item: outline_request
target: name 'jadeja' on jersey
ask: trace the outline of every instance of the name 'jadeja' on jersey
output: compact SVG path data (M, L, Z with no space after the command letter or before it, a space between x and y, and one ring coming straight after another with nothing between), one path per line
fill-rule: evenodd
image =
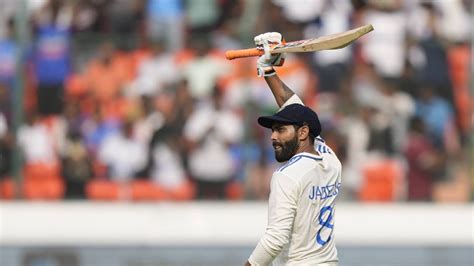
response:
M333 184L331 184L323 186L312 186L309 193L309 199L312 200L322 200L337 196L340 190L341 186L341 182L337 181Z

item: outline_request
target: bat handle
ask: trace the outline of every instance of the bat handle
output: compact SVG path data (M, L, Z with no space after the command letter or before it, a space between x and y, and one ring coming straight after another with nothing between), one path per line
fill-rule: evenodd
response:
M225 54L226 58L229 60L235 59L238 58L248 57L259 56L264 54L264 52L263 50L259 50L256 48L248 48L250 49L231 50L226 51Z

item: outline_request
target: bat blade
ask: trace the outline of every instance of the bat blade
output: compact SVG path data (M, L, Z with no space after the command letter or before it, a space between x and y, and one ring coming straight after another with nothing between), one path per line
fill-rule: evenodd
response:
M340 33L304 40L288 42L274 47L271 51L272 54L282 53L303 52L314 52L324 50L331 50L343 48L347 46L362 36L368 33L374 29L372 25L368 24L351 30ZM226 51L225 56L229 60L246 57L259 56L263 54L263 51L256 48L249 48L251 49L233 50Z
M324 50L330 50L343 48L347 46L362 36L368 33L373 30L373 26L370 24L360 27L344 32L305 40L290 42L283 44L275 46L271 51L272 54L280 53L303 52L312 52Z

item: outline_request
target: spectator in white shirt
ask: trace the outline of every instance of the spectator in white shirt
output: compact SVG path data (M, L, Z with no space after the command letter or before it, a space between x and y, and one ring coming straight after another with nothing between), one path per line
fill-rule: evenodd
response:
M208 40L203 37L197 37L192 40L196 53L196 57L183 66L183 78L189 82L189 89L194 99L204 99L212 95L212 89L216 80L228 73L229 73L230 67L229 62L225 61L225 59L212 55L211 52L212 47Z
M54 145L54 142L47 128L40 120L37 114L33 111L27 115L26 119L27 123L21 126L18 132L18 143L23 152L25 161L26 164L31 163L44 163L48 164L57 162L57 156Z
M398 78L402 75L405 65L406 51L405 47L407 23L408 16L397 6L389 7L382 6L382 0L380 4L374 0L371 4L372 8L365 13L364 20L364 24L372 24L376 30L367 36L362 47L362 51L367 60L373 63L378 74L384 77L394 78Z
M126 121L122 126L120 131L118 133L110 135L104 140L99 149L98 158L101 162L107 166L109 171L109 176L112 180L122 182L130 181L136 174L139 171L143 168L146 162L146 148L141 142L133 138L133 123L130 121Z
M236 173L236 169L235 162L230 149L230 146L240 141L243 135L243 121L231 110L225 108L222 104L222 92L216 87L212 98L212 102L207 102L200 105L190 117L184 128L184 135L191 144L191 150L189 160L190 173L197 183L198 195L199 198L224 198L226 185Z
M179 74L176 61L173 54L165 50L162 43L158 42L153 44L153 55L139 64L137 72L137 77L132 84L130 93L135 94L149 96L155 95L163 90L168 85L178 81L179 77Z

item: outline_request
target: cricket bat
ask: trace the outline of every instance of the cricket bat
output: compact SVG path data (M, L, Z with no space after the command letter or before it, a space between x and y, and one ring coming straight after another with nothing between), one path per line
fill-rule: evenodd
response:
M351 30L335 34L328 35L310 39L288 42L277 45L271 48L271 54L284 53L315 52L315 51L339 49L347 46L362 36L373 30L373 26L369 24ZM228 60L239 58L258 56L265 54L263 50L255 48L248 48L250 49L232 50L226 51L225 55Z

